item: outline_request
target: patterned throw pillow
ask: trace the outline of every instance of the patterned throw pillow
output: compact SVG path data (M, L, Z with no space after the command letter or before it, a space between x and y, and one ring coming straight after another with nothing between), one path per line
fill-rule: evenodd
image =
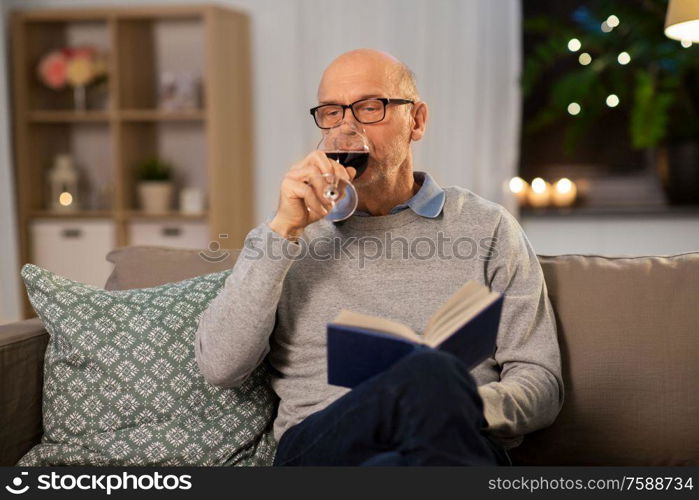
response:
M24 265L22 274L31 303L51 335L45 355L43 405L44 434L41 442L20 459L17 465L271 465L276 447L271 428L276 398L268 383L266 369L263 364L239 387L232 389L216 388L205 381L196 364L193 342L200 315L222 287L230 270L152 288L118 291L108 291L69 280L33 265Z

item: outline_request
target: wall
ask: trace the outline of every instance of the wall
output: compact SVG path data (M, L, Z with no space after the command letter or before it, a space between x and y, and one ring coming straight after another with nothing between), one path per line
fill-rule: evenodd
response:
M593 217L580 215L564 217L550 216L551 217L523 216L520 222L527 236L538 254L547 255L570 254L586 254L618 256L670 255L699 251L699 213L691 214L675 214L670 213L663 215L610 215Z
M515 173L519 122L520 11L519 0L334 0L221 0L214 2L194 0L1 0L7 7L38 8L129 6L148 4L177 4L214 3L242 9L250 14L252 25L255 151L256 159L255 217L259 223L275 211L280 182L286 170L315 147L320 135L307 110L316 103L317 83L324 67L338 54L357 47L370 47L389 51L407 63L416 72L422 97L431 107L431 116L426 137L415 148L416 169L429 171L442 185L462 185L492 200L507 203L502 190L503 182ZM10 259L3 259L2 268L8 277L16 274L17 264ZM9 175L10 162L0 159L0 175ZM11 286L0 284L0 294L7 296L15 294ZM10 222L15 218L9 210L2 210L2 216Z
M242 9L249 13L252 21L255 101L255 138L257 162L256 219L261 222L276 206L279 182L290 165L305 156L317 143L319 135L307 110L316 103L315 93L322 70L337 54L358 47L371 47L389 51L407 63L415 71L423 99L431 105L431 119L425 139L416 145L416 168L428 170L443 184L466 186L488 198L503 202L500 179L509 178L515 170L519 115L520 15L519 0L439 0L220 0L216 2L169 0L10 0L9 5L25 8L114 5L215 3Z
M16 228L13 170L11 160L11 147L8 76L7 71L0 71L0 324L17 319L20 315L20 285L18 276L17 245L14 235ZM7 6L5 2L0 1L0 68L7 68Z

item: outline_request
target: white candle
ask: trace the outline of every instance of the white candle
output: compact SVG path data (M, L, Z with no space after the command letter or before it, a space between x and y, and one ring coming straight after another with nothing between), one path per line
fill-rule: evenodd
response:
M523 179L519 177L513 177L509 182L509 188L510 192L514 195L517 200L519 205L522 206L526 204L527 200L528 193L530 189L529 184Z
M550 184L539 177L533 179L527 198L530 205L534 207L546 207L550 202L552 189Z
M575 201L577 194L577 188L574 182L573 182L567 178L561 178L555 184L552 193L552 201L555 206L560 207L567 207L572 205Z

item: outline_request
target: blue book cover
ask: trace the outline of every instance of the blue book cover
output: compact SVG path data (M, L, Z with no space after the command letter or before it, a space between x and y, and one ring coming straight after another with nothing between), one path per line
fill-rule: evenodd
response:
M382 372L415 349L420 343L397 335L369 328L331 322L327 326L327 342L328 384L352 388L369 378ZM464 323L445 339L432 347L451 353L463 361L470 370L494 354L502 306L504 297L500 294L493 294L493 301Z

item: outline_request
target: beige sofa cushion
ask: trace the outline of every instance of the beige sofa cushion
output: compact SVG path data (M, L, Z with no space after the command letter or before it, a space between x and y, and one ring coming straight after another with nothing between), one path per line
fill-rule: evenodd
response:
M640 465L699 465L699 252L668 257L610 258L592 256L569 255L540 258L558 324L567 401L553 427L528 435L520 447L512 450L513 460L521 464Z
M216 253L208 251L181 249L153 246L118 247L107 254L106 259L114 264L114 268L105 285L106 290L118 290L153 287L168 283L179 281L202 275L229 269L233 267L239 251L221 249Z

